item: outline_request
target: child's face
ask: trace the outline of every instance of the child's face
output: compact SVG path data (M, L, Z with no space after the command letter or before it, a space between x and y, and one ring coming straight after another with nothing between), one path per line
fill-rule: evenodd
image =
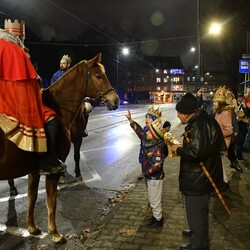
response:
M146 115L145 117L145 121L146 125L148 125L152 123L153 121L153 120L150 115Z

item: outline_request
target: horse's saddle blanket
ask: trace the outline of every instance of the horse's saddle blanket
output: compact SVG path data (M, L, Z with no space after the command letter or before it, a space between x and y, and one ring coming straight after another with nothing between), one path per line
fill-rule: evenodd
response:
M0 128L5 132L3 133L7 134L16 129L18 125L19 124L15 123L8 118L8 116L2 113L0 113Z

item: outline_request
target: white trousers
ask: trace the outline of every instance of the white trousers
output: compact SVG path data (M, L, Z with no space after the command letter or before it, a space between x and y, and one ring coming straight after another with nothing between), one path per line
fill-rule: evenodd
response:
M158 221L161 220L162 216L162 194L163 180L155 180L147 179L148 198L150 205L151 206L153 215Z

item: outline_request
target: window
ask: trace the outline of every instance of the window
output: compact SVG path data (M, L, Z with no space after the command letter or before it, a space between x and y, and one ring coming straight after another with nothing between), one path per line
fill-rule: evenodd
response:
M161 82L161 78L156 78L156 82L159 83Z

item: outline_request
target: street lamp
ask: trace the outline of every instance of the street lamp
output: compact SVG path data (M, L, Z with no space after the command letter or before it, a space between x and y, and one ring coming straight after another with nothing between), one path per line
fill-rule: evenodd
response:
M116 57L116 75L117 77L116 82L117 80L116 84L116 88L118 95L119 93L119 65L120 61L119 60L120 57L119 52ZM129 49L127 47L123 47L121 51L121 54L126 56L127 55L129 54Z
M202 59L201 44L200 26L200 0L197 0L197 41L198 59L198 71L197 76L199 80L199 84L201 85L201 78L203 74L203 66L202 62L203 58ZM220 34L222 26L221 25L221 24L213 22L210 26L208 34L216 35Z

